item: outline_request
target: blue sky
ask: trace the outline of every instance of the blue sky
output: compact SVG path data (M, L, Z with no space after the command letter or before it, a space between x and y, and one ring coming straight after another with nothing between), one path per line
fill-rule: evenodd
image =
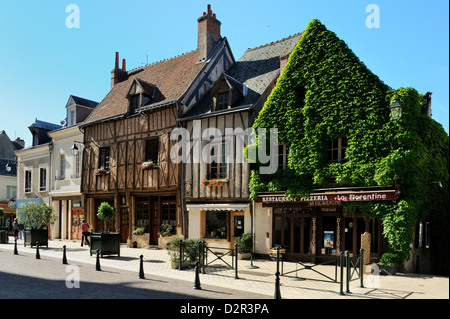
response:
M287 0L269 1L169 0L164 1L144 0L117 1L113 0L74 0L42 1L19 0L15 1L1 1L0 18L0 109L0 130L4 130L12 140L17 137L24 138L27 147L31 144L31 135L27 127L37 119L58 124L65 116L65 105L71 94L100 102L110 89L110 72L114 66L114 58L116 50L127 62L127 70L178 55L195 49L197 44L197 19L206 9L208 3L212 5L212 9L222 23L221 34L227 38L237 60L247 48L265 44L302 31L312 19L317 18L347 44L366 65L388 85L393 88L414 87L421 93L432 92L432 117L442 125L448 134L449 127L449 2L444 0L419 1L415 0L398 0L394 1L376 0L323 0L311 1ZM65 10L70 3L79 7L80 28L67 28L65 19L72 13ZM366 21L373 11L365 12L370 3L379 7L379 28L367 28Z

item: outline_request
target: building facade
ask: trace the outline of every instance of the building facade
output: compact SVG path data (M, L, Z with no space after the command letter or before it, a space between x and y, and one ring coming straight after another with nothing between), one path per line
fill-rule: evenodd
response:
M54 211L57 216L53 229L53 237L62 239L81 240L81 221L85 218L84 210L81 199L81 178L83 135L78 126L92 111L99 103L71 95L66 104L66 124L60 129L49 132L49 136L52 140L52 151L51 160L53 168L50 175L50 190L49 194Z

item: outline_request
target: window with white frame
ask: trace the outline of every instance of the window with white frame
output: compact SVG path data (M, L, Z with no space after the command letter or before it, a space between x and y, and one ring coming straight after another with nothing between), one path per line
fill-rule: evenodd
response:
M278 169L283 170L287 168L288 166L288 159L289 147L285 144L284 143L278 145Z
M73 157L74 164L73 167L74 169L72 178L80 178L81 176L81 152L77 152Z
M16 186L12 186L8 185L7 188L7 199L8 201L12 199L16 199Z
M40 192L47 191L47 166L40 166L39 169L39 190Z
M65 154L60 154L59 157L58 177L58 180L64 180L65 178L65 171L66 163Z
M26 193L30 193L32 190L32 170L30 169L25 168L24 173L24 192Z
M345 160L345 156L347 145L347 139L345 138L339 138L334 140L328 141L327 150L327 160L330 162L344 162Z

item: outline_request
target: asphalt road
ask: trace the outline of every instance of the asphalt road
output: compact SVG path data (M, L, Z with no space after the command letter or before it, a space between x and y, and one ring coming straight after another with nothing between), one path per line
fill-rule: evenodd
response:
M192 278L192 282L177 280L165 277L147 276L143 279L138 278L139 273L123 270L101 267L101 271L97 271L93 265L80 263L64 265L61 260L41 255L41 259L36 259L36 255L21 253L15 256L11 250L0 250L0 282L3 287L0 291L0 299L196 299L200 298L213 299L267 299L267 295L250 294L247 292L214 286L202 285L200 290L193 289L195 277Z

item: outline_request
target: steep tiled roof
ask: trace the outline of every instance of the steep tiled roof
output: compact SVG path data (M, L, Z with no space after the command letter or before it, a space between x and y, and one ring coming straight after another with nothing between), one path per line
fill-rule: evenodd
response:
M301 32L280 40L257 47L248 49L236 63L227 73L228 74L241 83L248 87L248 94L243 104L248 104L255 103L271 82L278 74L280 67L280 57L292 52L301 36Z
M121 82L117 83L100 103L82 124L82 126L98 121L119 116L126 113L128 108L128 101L126 96L135 77L157 87L158 93L154 100L147 104L146 108L179 99L184 93L203 67L203 63L197 64L197 49L190 52L168 59L139 68L128 71Z
M233 105L233 108L252 105L257 102L273 80L277 77L280 71L280 57L290 54L296 46L297 42L301 37L302 33L298 33L286 38L257 47L248 49L242 56L225 74L226 77L234 87L239 87L242 94L245 85L247 88L247 93L237 104ZM189 112L185 113L183 117L187 118L211 112L213 99L209 91L202 100L193 108Z

